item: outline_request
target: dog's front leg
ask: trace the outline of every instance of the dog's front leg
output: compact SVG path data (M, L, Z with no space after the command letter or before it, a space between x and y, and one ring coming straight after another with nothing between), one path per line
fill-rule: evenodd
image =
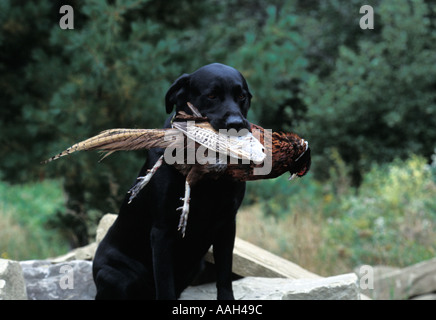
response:
M217 277L217 281L216 285L217 289L217 300L234 300L232 285L232 264L233 252L236 228L236 222L234 218L229 224L228 228L226 228L226 232L220 235L219 239L216 240L213 244L213 253L216 267Z
M173 265L174 267L173 259L174 243L173 232L167 229L154 226L151 231L151 241L153 260L153 268L156 291L156 300L176 300L176 296L174 274Z

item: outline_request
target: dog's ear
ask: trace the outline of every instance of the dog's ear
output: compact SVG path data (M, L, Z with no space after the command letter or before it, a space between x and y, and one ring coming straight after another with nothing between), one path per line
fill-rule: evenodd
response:
M251 103L252 96L251 92L249 90L247 85L247 88L248 98Z
M246 91L248 96L247 95L247 100L244 106L244 108L243 112L242 112L245 117L247 117L248 111L250 107L251 103L252 95L250 91L249 90L246 80L241 76L243 80L243 85Z
M172 85L167 92L165 97L166 111L168 114L172 112L174 105L183 104L182 100L186 94L189 84L190 74L184 74L178 78Z

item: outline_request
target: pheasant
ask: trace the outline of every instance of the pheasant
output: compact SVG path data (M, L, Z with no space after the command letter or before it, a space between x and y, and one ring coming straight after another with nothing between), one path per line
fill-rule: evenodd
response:
M193 115L180 111L172 118L172 128L160 129L111 129L102 132L98 135L78 143L45 161L46 163L77 151L88 150L100 150L108 152L103 158L116 151L157 148L165 148L165 152L148 172L145 176L139 177L136 184L129 190L130 195L129 204L150 180L154 174L164 162L171 164L186 177L183 205L177 209L182 211L178 227L184 237L188 218L191 187L200 180L206 177L214 179L224 176L241 181L275 178L288 171L291 173L290 180L296 176L300 177L306 174L310 167L310 149L307 142L294 133L271 132L251 123L251 130L238 135L229 135L215 130L209 123L207 118L202 116L192 104L188 103ZM188 149L188 159L172 162L172 151ZM189 156L190 150L196 157L190 161Z

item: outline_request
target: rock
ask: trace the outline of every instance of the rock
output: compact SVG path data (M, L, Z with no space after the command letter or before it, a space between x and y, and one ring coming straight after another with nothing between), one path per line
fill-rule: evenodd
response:
M46 259L48 260L52 263L60 263L70 261L72 261L76 259L76 250L73 250L63 255L54 258L50 258Z
M100 220L98 226L96 230L96 240L97 244L100 243L106 234L108 230L112 225L118 216L115 214L105 214Z
M436 258L433 258L402 269L381 267L377 266L371 268L373 285L372 288L368 288L363 291L365 294L374 299L408 299L419 296L436 292Z
M253 277L284 278L297 279L302 278L319 278L321 277L303 268L296 264L259 247L241 239L236 236L233 253L233 257L232 272L243 277ZM204 259L209 262L214 263L213 254L213 247L209 250Z
M95 254L95 252L97 248L97 244L98 243L94 242L85 246L75 249L68 253L64 255L55 258L47 259L49 260L53 263L58 263L70 261L75 260L87 260L91 261L93 258Z
M91 243L87 245L73 250L61 256L47 259L54 263L58 263L76 260L93 260L95 253L100 242L104 237L109 229L117 218L117 214L105 214L100 220L98 226L96 230L96 241Z
M252 276L259 277L279 277L295 279L302 278L319 278L321 277L301 267L294 263L289 261L237 237L236 236L233 254L233 273L243 277L248 277ZM109 229L117 218L117 214L105 214L101 219L97 228L96 235L96 239L97 245L103 239ZM207 261L214 263L212 246L204 259Z
M23 271L23 275L26 283L27 295L29 299L34 300L90 300L95 298L96 290L92 276L92 262L81 260L70 261L65 263L52 264L50 260L31 260L20 262Z
M0 259L0 300L27 300L26 288L23 276L22 275L22 269L19 262L5 259Z
M329 277L321 279L300 279L296 280L292 289L287 294L283 296L283 300L360 300L360 295L359 288L357 284L358 277L353 273Z
M412 298L412 300L436 300L436 293L431 293L433 294L426 294L417 296Z
M333 277L323 278L306 270L295 264L240 239L236 237L233 258L233 272L243 278L233 282L235 298L241 300L270 300L293 299L348 299L352 300L361 299L357 285L357 276L353 273ZM103 238L118 216L114 214L106 214L100 221L97 229L96 242L49 261L32 261L22 262L23 271L27 286L28 299L94 299L96 291L92 276L92 269L90 261L94 256L98 244ZM181 299L216 300L216 284L214 282L197 286L191 286L182 293ZM208 258L213 262L213 257L209 253Z
M295 279L277 278L247 277L233 282L233 287L235 299L240 300L343 300L360 300L359 289L357 285L357 276L353 273L341 275L326 278L312 279ZM199 300L216 300L216 287L215 283L210 283L193 287L189 287L181 294L180 300L186 300L192 299Z

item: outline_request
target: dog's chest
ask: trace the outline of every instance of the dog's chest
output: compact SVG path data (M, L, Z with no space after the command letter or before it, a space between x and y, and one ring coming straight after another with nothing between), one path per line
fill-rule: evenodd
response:
M190 203L192 210L209 211L215 211L220 212L220 215L224 215L223 211L230 212L236 211L242 201L245 191L245 182L238 182L223 178L215 179L206 177L193 186L191 194L191 199Z

